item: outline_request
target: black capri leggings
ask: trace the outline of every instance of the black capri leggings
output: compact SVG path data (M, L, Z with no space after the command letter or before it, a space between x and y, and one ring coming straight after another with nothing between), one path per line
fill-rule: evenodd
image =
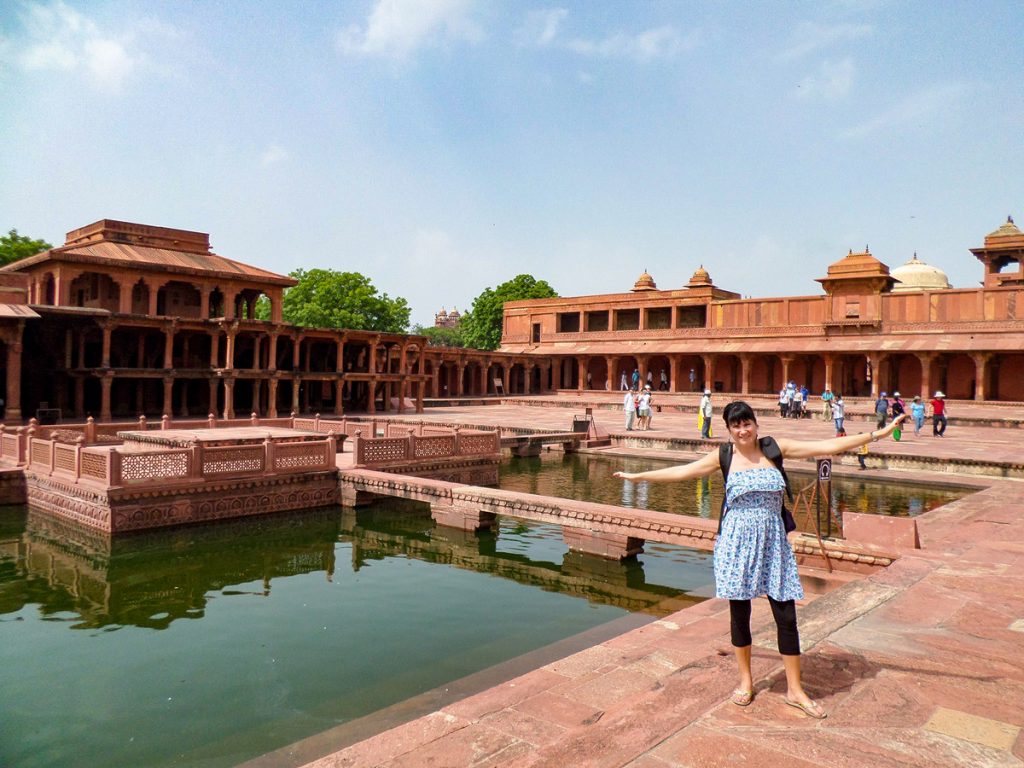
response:
M768 597L777 627L778 648L781 655L801 655L794 600L778 601ZM736 647L745 647L753 644L750 630L751 600L730 600L731 634L732 645Z

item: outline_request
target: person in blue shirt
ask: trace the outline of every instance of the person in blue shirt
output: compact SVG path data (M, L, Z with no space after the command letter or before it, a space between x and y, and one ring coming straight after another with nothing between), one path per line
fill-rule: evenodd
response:
M915 436L919 436L924 422L926 407L922 401L920 396L915 396L911 405L911 415L914 421L914 432Z

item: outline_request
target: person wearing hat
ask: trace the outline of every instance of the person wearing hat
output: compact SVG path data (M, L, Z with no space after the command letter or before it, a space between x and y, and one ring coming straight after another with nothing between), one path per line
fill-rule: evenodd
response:
M941 391L936 391L933 399L930 404L932 410L933 426L933 436L943 437L947 424L946 405L944 400L945 394Z
M913 419L915 427L914 432L915 436L919 436L924 422L926 407L920 396L916 394L911 405L911 415Z
M891 416L894 418L906 412L906 407L905 403L902 399L899 391L895 391L893 394L893 400L891 403Z
M711 389L705 389L699 407L700 413L702 417L701 430L701 435L702 439L710 439L711 435L711 423L713 415L713 407L711 403Z

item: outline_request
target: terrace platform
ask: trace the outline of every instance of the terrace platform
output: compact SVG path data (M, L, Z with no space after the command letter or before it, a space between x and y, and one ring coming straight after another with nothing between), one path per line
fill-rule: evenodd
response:
M888 567L811 600L799 608L805 686L830 712L826 721L814 721L783 703L784 673L774 646L774 626L766 600L755 601L753 658L757 697L745 710L727 702L736 681L726 601L710 600L553 661L467 696L460 681L361 722L345 726L248 763L246 768L292 765L326 768L449 766L695 768L784 766L830 768L869 766L1004 768L1024 765L1024 673L1019 662L1024 635L1024 482L948 471L888 470L876 462L870 476L983 486L984 490L917 518L922 549L907 549ZM941 440L925 436L871 446L885 453L938 459L984 459L1008 466L1024 465L1024 446L1014 428L994 430L970 423L968 405L962 422ZM445 418L479 427L516 424L542 430L565 429L567 408L504 404L483 409L445 408ZM759 419L765 432L796 437L821 435L828 429L821 421L788 422L767 415ZM689 438L697 431L691 414L662 414L654 418L656 434ZM852 471L853 457L836 471ZM693 456L665 450L663 455Z

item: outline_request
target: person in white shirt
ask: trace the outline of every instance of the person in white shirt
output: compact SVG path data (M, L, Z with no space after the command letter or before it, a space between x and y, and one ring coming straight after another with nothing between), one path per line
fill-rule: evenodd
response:
M632 431L637 411L634 390L630 389L626 393L623 403L623 409L625 416L625 426L627 431Z

